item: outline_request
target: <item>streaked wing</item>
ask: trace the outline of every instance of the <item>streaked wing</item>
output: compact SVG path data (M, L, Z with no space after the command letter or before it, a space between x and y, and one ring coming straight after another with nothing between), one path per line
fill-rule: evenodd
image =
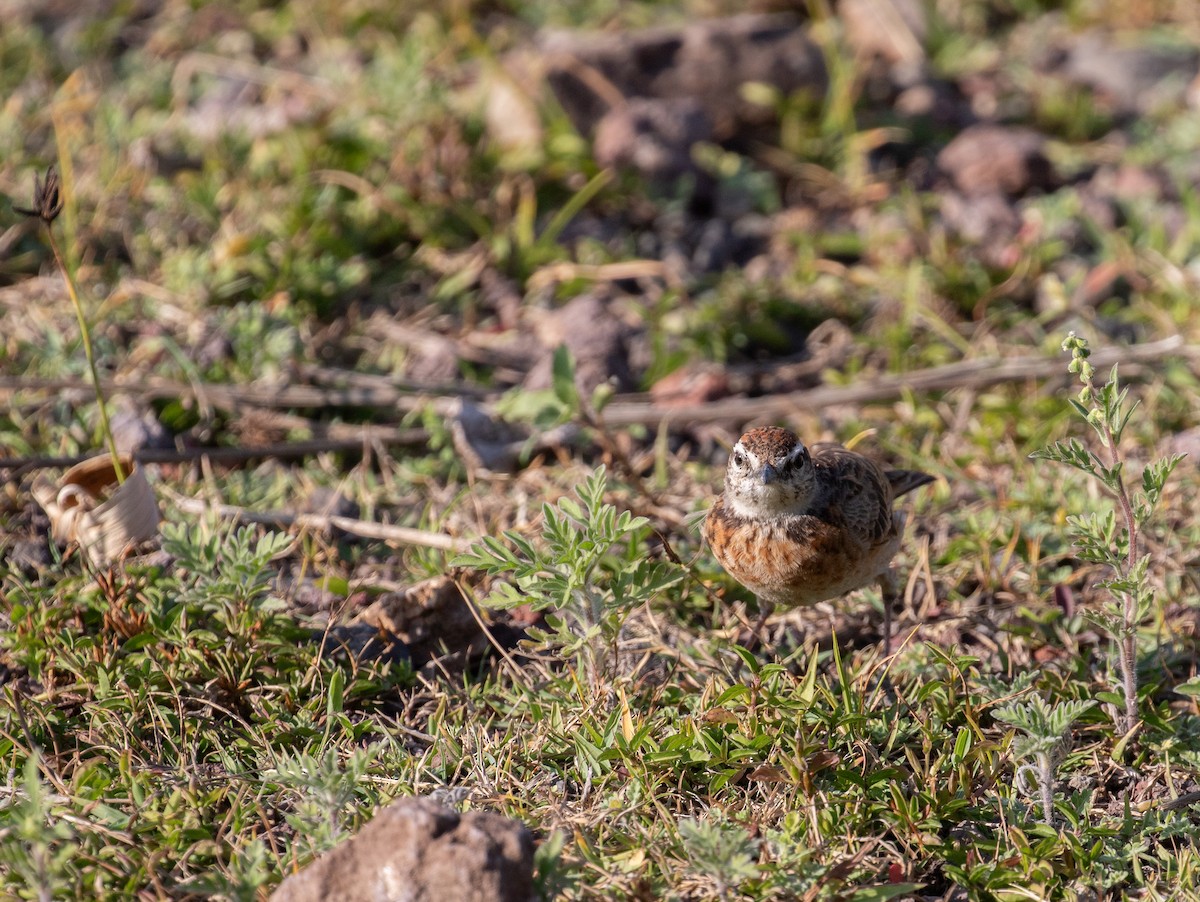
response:
M894 531L892 504L893 496L892 486L881 467L869 458L838 445L822 443L814 452L812 458L815 466L824 471L822 481L828 485L825 497L825 515L842 519L849 530L874 542L879 542Z

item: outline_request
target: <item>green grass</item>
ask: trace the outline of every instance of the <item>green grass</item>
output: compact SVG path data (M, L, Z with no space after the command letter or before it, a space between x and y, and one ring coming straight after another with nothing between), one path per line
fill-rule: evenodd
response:
M427 444L236 466L168 466L157 472L166 554L132 559L98 575L56 546L40 564L26 556L48 545L24 475L0 495L0 891L22 898L262 898L283 877L355 831L392 798L424 793L523 819L538 837L537 882L546 899L1200 899L1200 722L1196 622L1199 475L1192 459L1179 464L1144 535L1152 600L1133 630L1141 727L1130 737L1116 725L1125 706L1110 634L1086 615L1106 605L1106 572L1077 551L1067 517L1113 510L1103 488L1029 453L1088 430L1073 418L1062 336L1074 329L1096 348L1197 333L1195 125L1188 117L1131 125L1120 149L1095 140L1111 122L1075 89L1056 83L1014 108L1060 141L1055 160L1072 173L1112 161L1162 169L1165 196L1124 198L1112 226L1094 220L1082 180L1021 203L1030 227L1009 268L943 228L938 195L865 168L866 124L879 120L833 25L825 22L826 54L843 64L827 99L776 98L788 138L769 153L710 153L713 176L769 212L792 195L769 159L820 166L846 206L799 219L752 268L643 281L624 315L644 328L645 387L683 364L770 365L825 319L838 319L851 339L841 358L803 384L851 385L965 359L1037 353L1062 357L1061 379L972 386L793 414L791 421L810 440L864 437L862 446L942 478L906 503L910 527L898 564L908 587L897 625L911 638L890 658L878 648L879 594L864 590L833 606L782 615L757 655L737 647L754 599L722 573L688 521L721 487L721 445L682 427L603 428L603 396L581 399L563 375L541 396L513 389L511 365L484 352L459 368L461 384L501 397L513 418L580 426L582 449L503 475L468 474L434 405L408 413L382 408L295 409L284 426L188 393L154 402L159 419L195 442L229 446L307 437L330 425L368 423L426 428ZM581 278L540 289L547 265L630 261L686 205L627 173L606 179L552 102L539 106L545 146L519 159L491 147L470 77L546 24L610 28L687 20L712 7L639 3L453 5L417 12L387 3L229 4L225 20L181 2L138 22L122 10L55 35L14 17L0 37L0 190L27 207L34 174L58 162L68 190L56 234L76 269L101 374L136 387L155 377L189 384L288 382L312 365L403 377L412 357L380 324L397 322L457 340L513 332L482 274L505 279L520 300L518 332L590 286ZM0 207L0 372L7 377L77 378L83 392L18 391L0 409L4 456L94 452L98 419L73 313L41 236L4 205ZM554 612L530 644L414 667L336 653L322 637L392 587L454 571L497 627L517 600ZM184 515L173 499L201 497L261 510L295 509L318 489L341 492L369 519L497 542L470 557L315 532L287 535ZM997 76L1010 93L1039 89L1026 60L1002 68L1013 33L1039 26L1044 3L939 3L930 38L932 66L946 78ZM1132 475L1200 421L1195 355L1121 369L1138 409L1121 442ZM1145 3L1137 16L1067 2L1069 24L1195 29L1185 12ZM200 116L207 102L259 124L282 115L279 128L207 134ZM1090 305L1074 300L1089 273L1117 264L1120 277ZM250 87L231 100L224 68L242 73ZM567 242L572 226L618 237Z

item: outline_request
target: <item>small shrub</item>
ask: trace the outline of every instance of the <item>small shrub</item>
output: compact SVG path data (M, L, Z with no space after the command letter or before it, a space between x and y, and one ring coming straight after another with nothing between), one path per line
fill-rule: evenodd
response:
M648 560L637 553L635 539L649 521L605 503L606 471L602 465L575 489L578 501L568 496L542 507L542 545L538 545L513 530L505 532L503 538L486 537L469 552L458 557L454 563L504 577L482 603L490 607L507 608L528 605L537 611L554 611L546 617L549 630L529 630L535 646L573 656L581 672L596 686L614 659L617 638L628 613L683 577L680 569Z
M1117 509L1069 516L1067 520L1071 535L1083 560L1109 565L1114 574L1098 584L1110 592L1111 603L1087 615L1115 640L1121 674L1124 710L1119 727L1127 734L1138 724L1137 669L1137 630L1153 606L1155 594L1147 574L1151 556L1140 552L1139 537L1162 497L1167 480L1183 455L1176 455L1148 464L1141 473L1141 490L1129 493L1124 476L1124 460L1119 446L1125 429L1138 404L1126 405L1128 388L1121 389L1115 364L1105 385L1097 387L1087 341L1070 332L1061 347L1072 355L1068 371L1079 376L1084 388L1070 402L1075 411L1086 421L1105 450L1107 461L1075 438L1055 443L1030 456L1065 464L1093 476L1112 495Z

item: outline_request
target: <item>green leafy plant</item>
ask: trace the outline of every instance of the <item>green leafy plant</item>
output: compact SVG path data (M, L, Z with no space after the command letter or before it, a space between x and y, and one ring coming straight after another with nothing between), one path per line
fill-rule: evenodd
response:
M538 232L539 202L537 186L532 178L518 176L513 179L513 194L516 199L510 214L506 217L502 214L493 219L481 215L478 210L465 206L455 209L488 247L496 265L524 280L538 268L562 257L562 249L558 241L564 229L614 178L608 170L602 170L593 175L561 204ZM462 286L452 276L439 286L438 295L447 296Z
M26 760L20 785L9 802L0 806L0 870L9 870L24 882L25 891L17 897L38 899L65 898L72 895L69 874L74 853L72 842L74 832L51 797L39 771L37 755L31 755Z
M563 851L566 844L566 834L560 830L554 830L537 847L534 854L534 886L539 898L556 898L568 882L562 860Z
M683 577L681 569L645 559L634 540L649 522L604 502L608 482L603 465L587 477L575 491L578 500L569 496L542 507L542 543L537 544L514 530L503 533L504 541L489 536L455 560L456 565L472 567L503 578L482 602L489 607L506 608L528 605L537 611L554 611L545 618L550 630L530 629L530 635L535 645L573 656L582 672L595 684L613 661L619 632L631 611Z
M744 883L759 877L757 844L748 834L745 828L736 825L686 818L679 821L679 832L685 853L693 867L715 882L716 897L723 900L732 897Z
M228 858L228 875L215 870L189 881L185 885L186 890L212 898L228 899L232 902L253 902L262 896L264 887L271 883L274 875L273 865L268 846L262 839L256 838L240 844Z
M342 761L334 747L319 756L302 752L294 755L282 754L277 758L274 767L275 779L296 794L295 810L286 819L308 847L306 851L314 854L331 848L344 836L347 818L357 797L357 790L372 761L378 756L378 746L357 749Z
M269 562L292 544L293 539L285 533L262 533L248 526L231 529L215 528L202 524L170 523L163 526L163 549L175 558L175 571L164 584L165 591L160 596L155 587L146 595L162 604L163 621L179 631L180 645L192 650L205 646L187 633L188 628L199 624L218 628L220 636L240 640L238 654L230 654L230 659L251 660L246 650L252 640L272 640L286 643L290 637L289 621L279 614L287 605L271 591L274 574Z
M544 431L573 422L578 422L583 416L585 405L575 381L575 367L571 353L565 345L559 345L554 352L552 360L552 377L550 387L536 390L517 388L506 393L496 404L496 411L503 418L510 421L528 423L539 431Z
M1 574L0 598L13 598L14 629L0 633L0 661L30 674L0 693L0 762L17 775L15 791L0 804L0 894L39 898L121 897L169 858L172 884L178 892L248 899L279 876L280 855L309 858L349 832L362 810L380 804L379 786L361 778L367 767L398 760L378 719L367 714L375 698L396 696L391 666L365 659L351 663L323 648L322 635L297 619L282 596L276 557L296 544L290 536L203 520L193 524L166 523L163 545L172 563L131 561L96 575L69 574L41 587L18 574ZM88 711L86 730L46 701L64 686L75 686ZM115 856L127 864L121 873L97 864ZM159 767L164 758L174 761L168 776ZM133 822L154 827L128 832Z
M561 344L554 350L552 358L551 384L548 388L532 390L521 387L512 389L496 402L496 412L507 421L527 423L540 432L571 424L579 425L597 433L596 438L603 442L604 437L599 414L616 393L611 383L603 382L596 386L590 398L583 397L576 381L576 369L574 357L565 344Z
M994 711L995 720L1014 726L1024 734L1013 741L1012 752L1017 760L1032 759L1032 763L1017 768L1017 778L1020 783L1031 774L1039 794L1043 811L1043 821L1048 825L1053 824L1053 804L1056 762L1067 743L1070 728L1078 718L1096 704L1094 700L1072 700L1050 704L1039 695L1032 695L1027 702L1010 704Z
M1156 595L1147 574L1152 555L1140 551L1139 536L1156 509L1168 479L1183 455L1174 455L1148 464L1141 473L1141 491L1129 492L1124 476L1124 462L1120 446L1123 434L1138 403L1127 404L1128 388L1120 388L1116 364L1104 385L1097 387L1087 341L1070 332L1061 347L1073 355L1068 370L1078 375L1083 386L1077 398L1070 399L1071 406L1089 425L1105 451L1103 457L1073 438L1034 452L1031 457L1063 463L1092 476L1114 497L1117 510L1068 516L1067 523L1082 559L1110 566L1114 574L1098 584L1109 591L1112 603L1087 615L1115 640L1121 676L1124 710L1120 725L1126 735L1138 724L1137 665L1137 630L1151 609Z

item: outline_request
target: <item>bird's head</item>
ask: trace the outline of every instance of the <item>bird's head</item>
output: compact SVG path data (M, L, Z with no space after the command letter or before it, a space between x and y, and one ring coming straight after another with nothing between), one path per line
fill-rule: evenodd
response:
M802 512L814 491L816 476L808 450L795 434L779 427L759 427L745 433L732 449L727 467L725 485L726 503L739 515L753 518L778 517Z

